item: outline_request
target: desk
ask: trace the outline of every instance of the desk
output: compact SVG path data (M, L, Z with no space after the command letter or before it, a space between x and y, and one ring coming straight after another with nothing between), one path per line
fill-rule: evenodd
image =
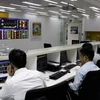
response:
M66 80L67 81L72 80L70 79L74 78L75 74L76 76L76 72L80 67L81 66L77 66L73 68L70 70L70 73L68 73L60 78L56 80L49 79L49 76L54 73L46 72L45 76L46 78L46 82L45 80L47 87L50 86L57 84Z
M73 68L70 70L70 73L68 73L60 78L56 80L49 79L49 76L55 72L47 72L43 75L45 75L45 80L47 87L57 84L66 80L68 81L69 80L73 78L74 78L74 77L76 74L77 69L81 68L79 67L81 66L77 66ZM0 87L2 87L4 83L0 83Z

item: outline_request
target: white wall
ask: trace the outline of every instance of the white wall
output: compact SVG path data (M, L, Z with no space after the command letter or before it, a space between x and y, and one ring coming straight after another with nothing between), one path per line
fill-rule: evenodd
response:
M26 50L39 48L43 48L43 45L45 42L50 43L54 46L60 45L60 39L61 25L61 21L63 21L63 20L55 18L41 16L27 15L29 14L15 13L12 12L8 14L11 15L8 17L13 18L20 18L29 19L29 34L31 34L29 37L29 39L20 39L16 40L18 39L14 40L0 40L0 45L3 44L10 46L13 46L15 48L19 48L23 50ZM31 37L32 33L32 22L41 22L42 26L42 37L39 39L31 39L32 35Z
M85 21L84 24L84 31L100 31L100 18L87 18L83 21Z

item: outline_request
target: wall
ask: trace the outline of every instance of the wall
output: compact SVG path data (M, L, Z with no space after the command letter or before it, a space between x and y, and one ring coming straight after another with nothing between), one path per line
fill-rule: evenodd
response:
M94 18L85 18L84 23L84 39L87 39L85 38L86 36L85 31L97 31L95 32L100 31L100 18L96 17Z
M28 15L29 14L16 13L10 12L9 14L10 18L22 18L29 19L29 33L31 34L32 32L32 22L41 22L42 26L42 37L39 39L31 39L32 36L31 36L30 34L29 39L25 39L21 40L22 39L14 40L0 40L0 46L3 44L10 46L13 46L15 48L19 48L23 50L26 50L39 48L43 48L43 44L46 42L50 43L54 46L60 45L60 37L61 27L61 23L63 20L55 18L48 17L42 16Z

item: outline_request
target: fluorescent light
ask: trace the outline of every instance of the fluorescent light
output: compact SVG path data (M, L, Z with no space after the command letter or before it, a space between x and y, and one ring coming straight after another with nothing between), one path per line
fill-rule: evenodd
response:
M83 13L87 13L86 12L79 10L76 11Z
M99 13L95 13L95 14L100 16L100 14Z
M11 4L10 5L19 7L23 8L21 7L26 8L28 7L26 6L15 4Z
M0 12L5 12L5 9L0 9Z
M100 12L100 11L93 9L93 11L98 12Z
M47 12L43 12L38 11L36 12L40 15L50 16L49 15Z
M0 6L0 8L11 9L15 9L17 8L8 7L4 6Z
M39 4L38 4L25 1L21 3L32 5L37 6L43 6Z
M49 16L49 14L44 14L40 13L39 15Z
M49 3L49 5L53 5L59 7L63 8L61 7L63 6L59 5L53 4Z
M52 15L51 18L58 18L58 16Z
M72 15L73 17L78 18L80 17L76 15Z
M55 11L49 10L49 12L57 14L59 14L59 12Z
M30 6L32 8L43 9L45 8L40 7Z
M73 4L69 4L71 6L75 6Z
M65 16L61 16L59 17L67 19L69 17Z
M47 14L47 12L43 12L37 11L37 13Z
M68 3L61 1L62 4L64 4L68 5Z
M78 1L76 0L70 0L73 1Z
M65 12L60 12L65 14L69 14L71 13Z
M80 8L76 8L78 9L76 10L85 11L85 9Z
M21 12L21 10L18 10L8 9L8 11L19 12Z
M90 16L87 14L80 14L88 18Z
M89 7L89 8L97 10L100 10L99 8L95 7Z
M27 14L34 15L39 15L36 13L27 12Z
M59 3L54 1L48 0L43 0L50 3L58 4Z

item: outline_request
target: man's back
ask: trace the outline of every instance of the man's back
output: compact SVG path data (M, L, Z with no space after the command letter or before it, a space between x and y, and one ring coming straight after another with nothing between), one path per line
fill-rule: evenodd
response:
M18 70L17 70L14 75L14 76L8 79L7 80L5 85L7 86L4 86L4 90L8 92L7 93L10 93L8 95L10 95L8 96L15 99L13 100L24 100L26 92L31 89L35 89L45 87L44 77L40 72L36 71L28 70L26 68L22 68ZM1 98L3 95L7 95L6 94L1 95L3 94L0 92L1 93L0 96Z

